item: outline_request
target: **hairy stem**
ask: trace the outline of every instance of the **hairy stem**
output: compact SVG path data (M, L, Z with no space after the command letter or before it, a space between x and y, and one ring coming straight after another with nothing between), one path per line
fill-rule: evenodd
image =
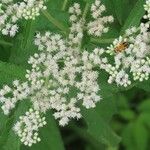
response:
M45 17L53 24L59 29L65 33L66 35L67 31L67 28L61 23L52 16L47 10L43 10L42 12Z

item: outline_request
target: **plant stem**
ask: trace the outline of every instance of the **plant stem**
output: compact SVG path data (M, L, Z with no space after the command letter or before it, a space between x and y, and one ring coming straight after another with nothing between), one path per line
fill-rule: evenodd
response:
M91 38L91 40L89 40L93 43L100 44L108 44L112 43L115 39L115 38L101 39L95 38Z
M1 40L0 41L0 45L3 45L12 47L14 45L12 43Z
M87 2L83 12L82 18L85 19L87 15L90 4L88 3Z
M68 0L64 0L62 8L62 12L63 10L64 12L67 6Z
M52 16L51 15L47 10L43 10L42 12L45 17L53 24L62 31L63 31L66 35L67 31L66 27L57 20Z

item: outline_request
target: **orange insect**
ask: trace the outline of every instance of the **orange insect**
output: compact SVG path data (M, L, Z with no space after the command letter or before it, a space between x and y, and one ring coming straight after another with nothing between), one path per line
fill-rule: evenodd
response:
M126 42L122 42L120 43L116 46L114 50L115 50L116 54L117 53L124 51L127 47L128 49L128 43Z

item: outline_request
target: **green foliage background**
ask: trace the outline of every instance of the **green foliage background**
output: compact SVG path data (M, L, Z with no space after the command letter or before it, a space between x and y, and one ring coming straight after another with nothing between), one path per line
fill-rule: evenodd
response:
M23 146L17 136L13 133L12 128L17 119L27 110L29 105L26 101L20 102L10 116L4 116L0 109L0 150L79 150L124 150L149 150L150 146L148 144L150 139L150 135L149 131L150 127L150 80L140 83L136 83L127 89L118 87L114 85L108 85L107 80L107 74L101 71L100 74L99 82L103 99L100 103L98 103L96 108L88 110L82 108L83 119L79 121L71 121L67 127L63 128L58 127L58 123L55 121L50 112L47 113L47 125L39 131L40 133L42 141L30 148ZM24 80L25 70L30 67L27 63L28 57L38 51L32 42L37 31L43 32L48 30L55 33L65 34L63 33L68 30L69 22L69 16L67 12L68 7L75 2L79 2L83 9L89 4L93 2L93 0L69 0L64 11L62 9L63 5L66 0L47 0L48 13L43 13L34 21L28 21L22 20L20 23L20 27L19 32L15 38L0 36L0 88L5 84L11 84L12 81L16 79ZM101 0L107 6L107 14L113 14L115 21L110 27L110 31L100 39L96 39L93 37L84 37L83 44L82 46L89 50L94 45L105 47L109 44L112 38L116 38L126 30L129 26L138 26L141 21L143 14L145 13L143 7L145 0ZM58 22L63 30L57 29ZM90 14L86 15L88 20ZM53 16L54 21L51 20Z

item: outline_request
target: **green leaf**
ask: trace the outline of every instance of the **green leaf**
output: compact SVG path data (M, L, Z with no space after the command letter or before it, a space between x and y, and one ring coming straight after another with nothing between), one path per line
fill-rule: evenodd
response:
M137 83L136 87L137 87L144 90L149 92L150 90L150 78L149 80Z
M145 0L138 0L134 7L130 13L124 25L121 30L122 35L123 34L125 30L133 26L138 26L140 24L141 20L141 19L143 16L145 12L144 9L143 4L144 6Z
M130 120L129 121L134 119L135 117L135 113L131 110L121 110L120 113L119 113L122 118L126 120Z
M27 61L30 55L33 54L34 48L34 43L33 45L35 31L35 27L36 21L29 20L31 21L25 21L25 23L23 23L23 26L24 30L18 35L17 36L14 42L14 45L12 49L11 50L11 55L9 61L12 63L14 63L21 66L25 66L27 65Z
M148 131L140 120L137 120L135 123L133 130L134 132L133 136L135 140L135 147L136 145L135 149L138 150L146 150L147 149L148 139Z
M139 105L138 110L141 112L149 112L150 114L150 99L146 99L148 100L145 100Z
M7 141L8 136L9 132L11 129L12 122L14 118L12 117L8 118L8 116L4 117L6 118L3 117L2 119L3 123L2 121L1 125L0 140L0 145L1 149L2 147ZM1 114L2 117L4 115L2 111Z
M61 137L59 129L51 113L49 112L48 112L46 117L47 125L40 129L40 134L41 142L38 143L33 145L31 148L27 147L22 145L21 150L64 150L63 142Z
M135 145L133 135L134 123L130 122L132 123L130 123L126 126L125 127L122 133L122 140L123 146L126 148L124 149L131 150L135 150Z
M139 118L141 121L141 123L142 121L145 126L145 128L146 126L148 130L150 127L150 113L148 112L143 112L139 117Z
M2 128L2 132L0 136L0 149L5 150L20 150L20 147L21 143L19 137L16 135L15 134L12 128L13 128L14 124L18 121L16 120L20 118L18 117L25 114L24 113L28 110L29 106L28 102L29 101L25 100L21 102L17 105L15 110L13 110L13 111L7 118L5 127Z
M145 150L147 149L148 139L148 131L144 125L143 122L143 118L139 117L138 119L133 122L132 122L125 127L123 131L123 137L122 141L124 146L125 146L126 149L131 150L135 150L133 149L140 150Z
M26 77L24 77L26 72L24 68L14 65L9 63L3 62L0 61L0 82L1 86L3 84L8 84L12 82L13 80L18 79L23 79Z
M121 26L125 23L126 20L129 15L132 8L135 4L135 2L138 0L131 0L133 1L129 0L111 0L112 5L113 7L112 9L114 10L116 18Z
M123 13L122 13L124 6L124 2L127 0L112 0L112 3L114 7L115 13L116 16L118 20L121 25L123 24Z
M107 145L113 147L117 146L120 141L120 139L112 130L103 118L99 115L95 109L92 109L88 110L84 108L83 107L82 112L83 117L87 124L88 129L87 130L87 131L93 138L99 142ZM106 110L107 111L109 108L106 109Z
M2 40L0 40L0 45L8 46L12 47L10 46L13 46L13 44L9 42Z
M0 116L1 120L0 127L0 136L2 134L3 130L6 125L8 117L5 115L4 114L0 108Z

